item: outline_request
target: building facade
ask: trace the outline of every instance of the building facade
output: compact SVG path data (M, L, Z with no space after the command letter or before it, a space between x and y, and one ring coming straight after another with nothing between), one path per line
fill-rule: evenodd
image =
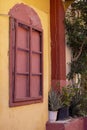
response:
M34 0L16 0L12 1L2 0L0 2L0 26L1 24L0 31L0 71L0 130L45 130L46 121L48 120L48 91L52 82L53 86L58 81L63 85L66 80L65 75L66 77L66 69L65 58L66 60L65 51L65 46L64 27L63 23L64 17L64 11L63 4L61 0Z

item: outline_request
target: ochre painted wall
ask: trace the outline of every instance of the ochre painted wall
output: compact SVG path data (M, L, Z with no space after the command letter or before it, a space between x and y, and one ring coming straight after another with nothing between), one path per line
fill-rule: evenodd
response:
M48 89L50 82L50 33L49 28L50 24L49 19L49 4L50 6L49 0L0 0L0 126L0 130L45 130L45 124L48 118L48 102L47 104L48 98ZM44 94L43 103L40 103L28 105L17 107L12 107L14 108L9 107L9 17L5 15L1 15L2 14L8 14L9 10L17 3L24 3L29 6L33 7L34 9L38 14L41 20L42 26L43 26L44 36L43 42L44 46Z

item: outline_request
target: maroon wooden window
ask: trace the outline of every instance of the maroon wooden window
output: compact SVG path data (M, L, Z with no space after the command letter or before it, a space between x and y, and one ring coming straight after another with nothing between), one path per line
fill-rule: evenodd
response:
M43 93L43 66L42 62L43 58L42 43L42 39L43 33L42 35L42 30L37 27L35 27L32 25L26 24L25 22L21 22L23 21L11 17L10 20L10 106L14 106L28 104L32 103L41 102L42 101Z

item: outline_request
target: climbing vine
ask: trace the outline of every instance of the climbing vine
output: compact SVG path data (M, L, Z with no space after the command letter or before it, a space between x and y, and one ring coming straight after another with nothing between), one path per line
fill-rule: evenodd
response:
M71 70L68 75L67 74L68 79L73 79L73 76L76 74L81 74L81 77L87 79L87 2L83 0L83 1L81 0L73 2L69 8L68 8L65 18L65 24L67 40L67 45L71 48L72 52L71 63L70 62ZM83 76L84 75L86 76Z

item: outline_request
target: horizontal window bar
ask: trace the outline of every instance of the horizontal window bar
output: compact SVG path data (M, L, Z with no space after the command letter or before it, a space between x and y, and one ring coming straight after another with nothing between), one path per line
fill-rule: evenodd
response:
M32 53L38 54L42 54L42 52L38 51L32 51Z
M29 75L29 72L16 72L17 75Z
M38 100L42 99L42 96L37 96L39 97L29 97L17 98L14 99L15 102L20 102L27 101Z
M26 48L22 48L18 47L17 49L21 51L28 51L29 53L30 50Z
M33 73L32 76L38 76L42 75L42 73Z

